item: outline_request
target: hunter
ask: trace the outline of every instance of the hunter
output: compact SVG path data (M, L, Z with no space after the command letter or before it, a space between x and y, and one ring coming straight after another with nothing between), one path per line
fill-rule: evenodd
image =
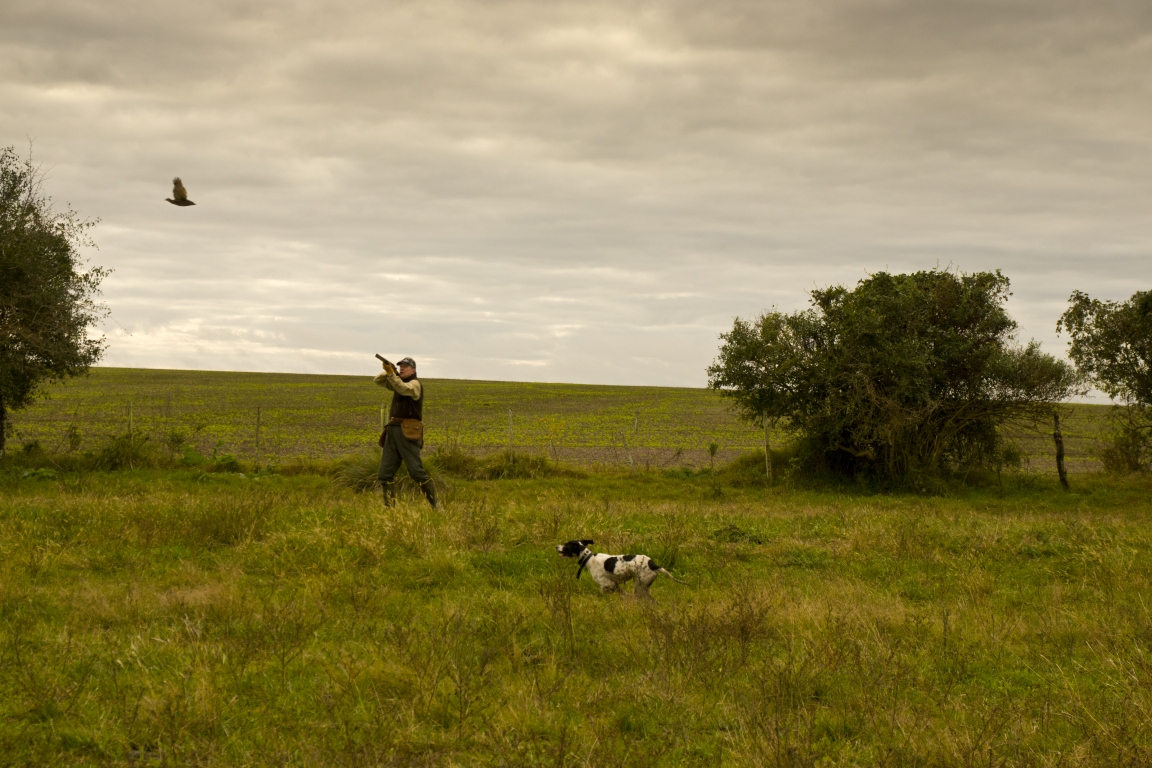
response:
M382 451L378 474L382 487L385 506L393 506L396 500L396 473L402 461L407 467L409 475L418 483L428 501L434 509L439 509L434 484L423 466L420 455L423 445L422 411L424 396L422 385L417 376L415 360L406 356L394 366L389 362L383 362L384 371L374 378L375 383L392 391L393 395L388 420L379 441Z

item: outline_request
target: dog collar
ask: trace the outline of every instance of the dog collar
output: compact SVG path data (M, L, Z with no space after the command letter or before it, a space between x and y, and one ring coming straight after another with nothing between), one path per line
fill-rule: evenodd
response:
M586 553L582 555L578 561L579 567L576 576L578 580L586 564L593 555L593 554L590 550L586 550Z

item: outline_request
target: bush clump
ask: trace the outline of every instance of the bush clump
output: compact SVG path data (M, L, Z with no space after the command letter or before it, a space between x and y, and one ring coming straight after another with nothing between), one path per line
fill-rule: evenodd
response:
M1108 437L1106 445L1099 451L1099 458L1106 472L1116 475L1148 471L1152 465L1152 434L1140 425L1131 422L1125 423L1121 422L1115 425Z
M156 444L149 436L138 433L123 433L109 436L91 450L80 453L70 447L65 453L49 452L37 440L24 444L20 451L7 454L3 459L6 465L23 469L47 469L57 472L115 471L149 469L194 469L205 472L239 473L245 470L241 462L233 453L216 454L206 457L189 444L181 444L182 450L178 453L168 444Z
M477 456L466 451L457 444L451 444L425 455L423 464L439 490L444 490L447 476L470 480L526 479L553 477L586 477L585 473L558 464L545 455L503 451L482 456ZM379 453L366 453L337 459L327 471L336 485L360 492L376 491L381 487L378 479ZM403 464L397 474L401 492L408 490L417 491L417 485L407 473Z
M353 490L359 493L378 492L382 489L378 477L380 457L378 453L363 453L341 458L332 463L326 471L332 478L335 485ZM401 495L418 495L422 492L418 483L409 475L405 466L401 465L395 478ZM424 460L424 465L439 495L447 494L451 489L439 467L429 460Z
M1003 426L1049 419L1057 404L1083 390L1082 379L1070 366L1040 351L1035 341L1022 346L1015 341L1016 323L1005 310L1010 281L999 272L967 274L933 270L911 274L876 273L851 290L838 286L812 292L812 309L788 314L772 310L751 321L737 319L708 372L710 385L731 397L745 419L757 425L782 423L798 436L807 467L851 476L861 474L899 482L946 474L952 469L991 464L990 458L1002 452Z
M358 492L366 492L380 489L380 484L377 476L380 456L368 453L364 453L342 458L334 462L330 471L334 482L338 486L348 488Z
M163 458L150 442L147 436L127 433L113 437L94 455L91 468L97 470L112 470L153 468L165 463Z
M447 473L462 479L483 480L510 479L528 479L552 477L586 477L585 473L569 467L564 467L544 454L533 454L506 450L478 457L467 452L458 446L453 445L437 451L430 456L427 463Z

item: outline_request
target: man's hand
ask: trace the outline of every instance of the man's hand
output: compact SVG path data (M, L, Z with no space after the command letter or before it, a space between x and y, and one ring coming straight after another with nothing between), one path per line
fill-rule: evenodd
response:
M390 375L396 375L396 370L391 362L385 361L383 365L384 372Z

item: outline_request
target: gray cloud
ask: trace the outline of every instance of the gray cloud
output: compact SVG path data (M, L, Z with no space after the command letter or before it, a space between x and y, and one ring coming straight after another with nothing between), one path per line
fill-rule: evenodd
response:
M34 142L54 196L101 220L95 261L117 269L105 286L113 316L109 364L345 372L369 371L372 351L414 355L427 375L522 379L698 385L732 316L806 305L806 291L883 269L1003 269L1013 280L1012 310L1029 336L1060 352L1053 326L1073 288L1116 299L1152 283L1150 236L1152 10L1144 3L839 1L835 2L598 3L456 2L201 3L171 8L142 2L53 2L0 8L0 144ZM183 176L197 208L177 209L162 202L174 174Z

